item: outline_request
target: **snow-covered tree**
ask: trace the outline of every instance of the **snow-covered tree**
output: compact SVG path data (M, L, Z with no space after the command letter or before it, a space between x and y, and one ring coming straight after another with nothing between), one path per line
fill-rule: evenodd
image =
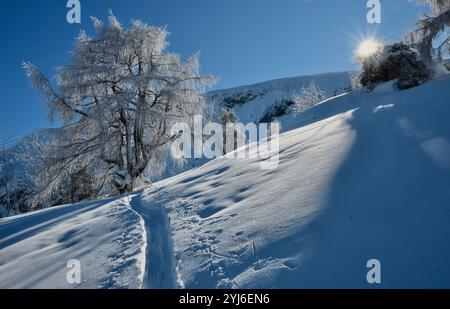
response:
M312 79L307 87L303 87L297 94L293 96L293 101L294 103L291 108L294 113L300 113L305 111L313 107L319 103L327 99L328 98L325 92L320 89Z
M450 54L450 36L445 37L440 41L438 46L434 49L434 44L436 40L444 31L450 27L450 0L414 0L414 2L421 4L428 4L431 9L431 16L423 16L417 25L417 30L409 34L409 38L418 48L423 60L427 65L431 64L435 49L439 55L436 56L440 56L444 53Z
M380 65L380 74L389 80L391 79L398 78L396 85L398 89L407 89L418 86L429 80L433 76L427 68L423 61L419 59L417 53L408 46L401 43L391 46L387 55Z
M200 75L198 56L193 56L184 63L178 55L166 51L168 31L164 28L151 26L135 20L130 28L123 27L111 12L108 24L104 24L96 18L91 18L97 31L95 37L91 37L82 31L76 41L70 64L59 68L54 82L45 76L31 63L24 63L24 68L33 86L38 89L46 100L50 113L50 120L59 119L63 124L54 146L50 149L46 168L40 175L47 179L46 187L41 190L49 197L57 191L57 187L75 173L85 170L94 177L96 185L107 188L108 194L130 192L149 168L159 168L162 163L163 154L175 137L170 132L172 125L178 121L189 122L192 115L201 113L204 106L206 87L213 81L212 77Z

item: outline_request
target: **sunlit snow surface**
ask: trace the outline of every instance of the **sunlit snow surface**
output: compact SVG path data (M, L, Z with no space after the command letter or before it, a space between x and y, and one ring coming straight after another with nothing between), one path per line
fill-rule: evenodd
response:
M57 207L25 215L0 220L0 288L139 288L142 284L145 262L146 235L142 218L129 207L129 197L128 197ZM73 259L79 260L81 264L81 284L69 284L66 279L69 269L66 264Z
M243 160L219 158L201 167L155 184L152 188L136 193L131 197L62 207L0 221L0 287L142 287L227 288L450 288L450 167L448 158L450 141L450 77L447 76L410 90L400 91L394 89L392 83L381 85L371 93L361 90L333 98L298 116L283 120L284 132L280 139L280 164L276 170L260 170L260 159ZM83 266L83 283L79 286L69 286L65 281L65 263L71 258L79 258ZM366 262L377 258L381 263L382 285L370 286L366 280ZM158 239L152 241L149 233L158 233Z

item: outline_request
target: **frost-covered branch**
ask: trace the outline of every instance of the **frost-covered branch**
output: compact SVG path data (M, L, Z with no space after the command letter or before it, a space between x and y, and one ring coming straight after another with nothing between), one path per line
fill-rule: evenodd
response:
M446 28L450 27L450 0L414 0L414 2L421 4L428 4L430 7L432 12L431 16L423 16L417 25L417 29L408 35L409 40L412 44L416 45L425 63L429 65L432 62L434 49L433 45L440 34L444 32ZM443 52L450 53L449 37L443 39L443 41L436 49L440 54Z

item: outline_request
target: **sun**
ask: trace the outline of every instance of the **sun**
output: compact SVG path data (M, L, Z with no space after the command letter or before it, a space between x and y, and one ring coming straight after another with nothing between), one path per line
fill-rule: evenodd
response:
M359 58L367 58L373 55L379 51L380 51L382 47L382 43L374 39L370 38L366 39L359 44L356 51L356 56Z

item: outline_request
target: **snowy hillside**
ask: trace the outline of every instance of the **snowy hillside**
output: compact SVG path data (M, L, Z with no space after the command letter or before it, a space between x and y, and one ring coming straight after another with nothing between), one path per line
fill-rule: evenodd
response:
M340 73L329 73L318 75L296 77L270 81L254 85L224 90L220 90L212 92L208 95L208 100L213 104L216 111L220 111L223 108L228 108L233 110L240 121L244 123L253 122L258 122L262 117L265 111L271 107L283 101L289 102L302 88L307 86L312 81L330 97L344 92L348 91L350 82L348 72ZM48 129L35 132L18 141L12 148L7 151L7 156L17 168L16 182L21 181L29 181L38 169L37 164L42 162L39 149L46 147L58 131L57 129ZM155 175L152 180L159 180L202 165L209 160L194 159L187 162L182 166L175 166L169 162L166 171L161 175ZM236 103L230 105L230 102Z
M33 178L37 173L44 162L44 154L49 152L51 142L58 132L58 129L44 129L33 133L23 138L11 147L5 150L0 152L0 171L1 175L0 184L0 218L20 213L21 211L22 199L33 182ZM8 201L16 200L16 204L13 209L10 204L8 207ZM8 178L7 182L3 181Z
M450 121L450 75L409 90L398 91L389 83L378 86L371 94L361 90L337 96L286 122L283 127L287 130L280 138L280 164L276 170L260 170L260 159L217 159L201 167L155 184L153 188L147 189L128 197L49 209L36 213L0 220L0 287L83 287L218 288L371 288L366 279L368 259L379 259L382 267L382 284L374 287L395 288L450 288ZM82 266L82 285L69 286L65 281L65 263L71 259L80 259Z
M258 84L211 92L209 96L210 101L215 102L219 108L228 108L233 110L242 123L256 122L257 124L263 117L265 112L275 104L279 103L292 101L293 97L303 88L308 86L312 82L313 82L330 97L350 91L350 81L349 72L341 72L339 73L329 73L317 75L287 78L265 82Z
M296 124L300 128L286 133L281 137L280 167L273 171L259 170L259 162L221 159L214 161L199 169L160 183L161 193L147 193L148 197L168 194L166 198L171 214L175 248L179 263L179 271L186 287L336 287L369 287L365 279L367 271L366 264L369 259L380 259L383 269L383 287L450 287L450 223L450 126L448 120L450 113L450 78L446 77L417 88L401 92L392 89L392 84L381 85L371 94L360 91L338 97L320 105L299 117Z
M293 103L293 97L313 82L327 97L331 97L350 91L350 72L339 72L337 73L330 73L308 76L303 76L287 78L269 81L253 85L245 86L222 90L215 91L208 94L208 100L213 108L217 122L221 122L220 115L220 110L231 110L236 116L238 121L245 124L251 123L268 122L275 120L279 121L282 131L286 131L289 124L296 115L284 109L289 107ZM210 161L206 159L190 159L182 166L177 165L169 161L166 169L164 173L153 178L152 180L160 180L200 166ZM264 119L266 115L271 113L281 107L282 114L272 119Z

